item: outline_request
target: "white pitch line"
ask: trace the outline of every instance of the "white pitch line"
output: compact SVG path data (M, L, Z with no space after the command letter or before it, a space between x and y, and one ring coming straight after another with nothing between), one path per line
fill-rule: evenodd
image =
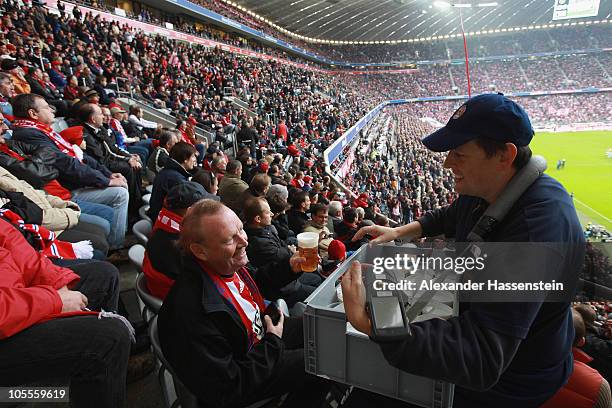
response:
M573 199L579 203L593 212L603 218L608 222L612 222L612 220L600 213L591 207L587 205L581 201L574 197Z

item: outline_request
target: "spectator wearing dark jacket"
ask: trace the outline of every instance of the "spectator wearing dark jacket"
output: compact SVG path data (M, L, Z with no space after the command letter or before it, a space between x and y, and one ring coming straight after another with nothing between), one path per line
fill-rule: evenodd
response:
M297 245L296 236L290 228L287 219L286 211L290 206L287 202L287 198L288 194L286 186L274 185L269 188L266 198L274 215L272 221L272 223L275 227L279 235L280 239L288 244Z
M296 236L303 231L309 221L309 217L306 213L310 207L310 199L308 193L302 190L292 190L289 196L289 201L291 205L291 209L287 213L287 217L289 226Z
M159 141L159 145L153 152L149 157L148 161L147 166L149 170L156 174L160 172L165 166L170 156L169 153L173 146L178 142L178 138L176 133L168 130L162 130L160 134Z
M127 181L130 199L129 204L129 212L134 215L142 204L141 195L141 186L142 178L140 170L142 166L137 156L123 151L117 147L113 138L104 126L104 118L101 107L95 104L87 103L82 106L79 111L79 119L83 126L83 134L86 145L86 153L108 168L112 171L123 175Z
M273 214L267 201L264 198L259 197L251 198L245 205L242 218L246 221L246 226L245 230L249 239L249 245L247 248L247 253L251 264L257 267L273 262L287 260L292 256L295 251L295 247L288 245L281 240L276 229L272 224L272 220Z
M272 224L272 218L273 214L267 201L263 198L250 198L246 203L243 212L243 217L246 222L245 230L249 239L249 245L246 250L250 263L257 267L264 267L276 262L286 261L295 253L296 249L294 245L288 245L279 238L276 228ZM291 308L296 302L305 300L313 292L321 281L316 274L304 274L303 276L280 289L282 297Z
M48 103L40 96L33 94L20 94L13 99L13 105L15 116L20 119L14 121L15 130L13 134L13 140L20 141L54 152L56 157L53 165L59 172L58 180L62 185L71 190L72 198L76 201L80 200L107 205L113 208L113 226L109 240L112 249L122 247L127 227L127 215L129 195L125 178L120 173L113 173L107 168L85 154L79 159L72 146L51 129L54 118L54 114Z
M357 212L355 208L348 207L343 210L343 221L336 226L335 231L336 238L345 244L347 251L354 251L360 248L362 244L366 243L369 241L365 238L353 242L352 239L355 234L359 229L357 222Z
M103 105L108 105L114 101L108 94L106 90L107 82L107 78L103 75L97 75L96 80L94 87L99 96L99 103Z
M238 208L239 212L237 213L239 216L243 209L246 202L254 198L265 197L270 187L270 177L266 174L260 173L255 176L251 181L248 188L243 191L238 202L239 204Z
M156 219L163 205L164 200L169 190L177 184L188 182L192 176L192 172L196 166L196 149L190 144L184 142L180 142L175 144L170 153L170 157L162 171L155 177L150 203L150 208L148 214L152 221Z
M57 110L59 116L66 116L69 112L69 104L61 98L61 94L58 92L53 92L48 88L44 82L42 70L39 68L35 68L27 78L32 93L39 95L45 98L49 104L53 105Z
M209 200L201 200L189 209L182 222L180 244L185 253L181 274L165 299L159 314L159 330L161 345L165 356L186 388L195 395L200 406L218 408L244 406L268 397L290 393L283 406L292 407L320 406L329 388L320 380L304 373L303 332L301 318L282 318L275 327L269 317L262 317L265 297L270 300L278 297L278 289L300 276L302 258L294 256L287 260L256 269L249 268L246 252L248 241L241 222L235 213L221 203Z
M238 142L250 148L251 157L256 158L256 147L259 141L259 137L256 130L253 126L253 119L244 119L241 125L241 128L237 135Z

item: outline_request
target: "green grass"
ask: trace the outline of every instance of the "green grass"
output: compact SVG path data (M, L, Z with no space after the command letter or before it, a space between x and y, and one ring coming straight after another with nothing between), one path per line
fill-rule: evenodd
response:
M562 183L569 192L574 194L574 202L583 224L590 221L604 226L612 232L612 159L606 158L606 151L612 147L612 131L584 131L582 132L550 133L537 133L530 145L534 153L545 157L548 163L547 173ZM556 170L557 160L566 158L566 165L564 169Z

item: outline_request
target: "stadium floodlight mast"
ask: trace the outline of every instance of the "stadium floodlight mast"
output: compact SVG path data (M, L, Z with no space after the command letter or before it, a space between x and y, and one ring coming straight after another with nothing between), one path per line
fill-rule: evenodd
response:
M469 66L469 59L468 54L467 41L465 33L462 12L462 10L466 8L477 8L494 7L498 6L498 2L489 2L473 4L471 3L452 3L445 1L441 0L437 0L432 3L435 7L441 10L445 10L455 8L459 10L460 24L461 33L463 38L464 47L465 63L465 68L467 80L467 85L468 97L471 97L471 86Z

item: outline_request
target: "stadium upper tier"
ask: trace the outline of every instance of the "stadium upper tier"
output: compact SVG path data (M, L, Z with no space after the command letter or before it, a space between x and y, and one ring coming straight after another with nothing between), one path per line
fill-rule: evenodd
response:
M215 123L216 117L211 106L224 96L227 89L247 103L249 108L263 120L274 121L284 116L293 131L333 140L381 101L392 98L445 95L465 92L461 67L427 66L407 74L354 75L336 72L331 74L319 70L305 69L271 60L241 57L226 51L196 46L158 36L151 36L124 25L87 14L81 22L67 15L63 18L49 14L44 29L37 28L25 18L27 7L2 17L8 38L15 49L9 53L25 66L47 61L70 80L71 73L77 77L79 84L93 84L96 75L104 75L113 82L120 78L128 78L119 85L125 91L133 90L156 107L168 109L174 116L183 117L191 115L203 125ZM507 92L532 89L549 90L580 86L609 86L610 72L605 68L610 66L610 54L592 54L589 58L575 57L529 61L500 61L478 64L474 74L474 86L477 91L497 90ZM602 94L595 110L582 103L574 103L576 111L585 110L584 117L594 120L607 120L610 112L610 93ZM42 57L34 56L28 51L34 43L42 44ZM546 100L553 105L558 98L552 97ZM563 123L571 117L558 117Z
M304 41L273 28L246 12L219 0L196 0L192 2L184 1L184 7L202 7L222 17L223 24L210 19L204 14L193 12L185 13L185 9L172 2L145 2L137 14L128 11L127 14L139 20L163 25L168 21L177 30L219 40L231 44L269 53L288 53L294 57L307 58L328 65L334 62L347 65L372 64L391 64L395 66L404 64L464 58L463 43L461 37L441 38L445 36L424 37L423 41L407 43L385 44L326 45ZM599 50L612 48L612 28L609 20L583 20L579 22L559 22L552 28L515 27L521 31L511 30L494 34L468 34L468 53L471 58L482 58L550 52L554 53L581 50ZM252 35L253 30L260 32L259 36ZM95 3L96 7L109 8ZM274 39L282 40L286 46Z

